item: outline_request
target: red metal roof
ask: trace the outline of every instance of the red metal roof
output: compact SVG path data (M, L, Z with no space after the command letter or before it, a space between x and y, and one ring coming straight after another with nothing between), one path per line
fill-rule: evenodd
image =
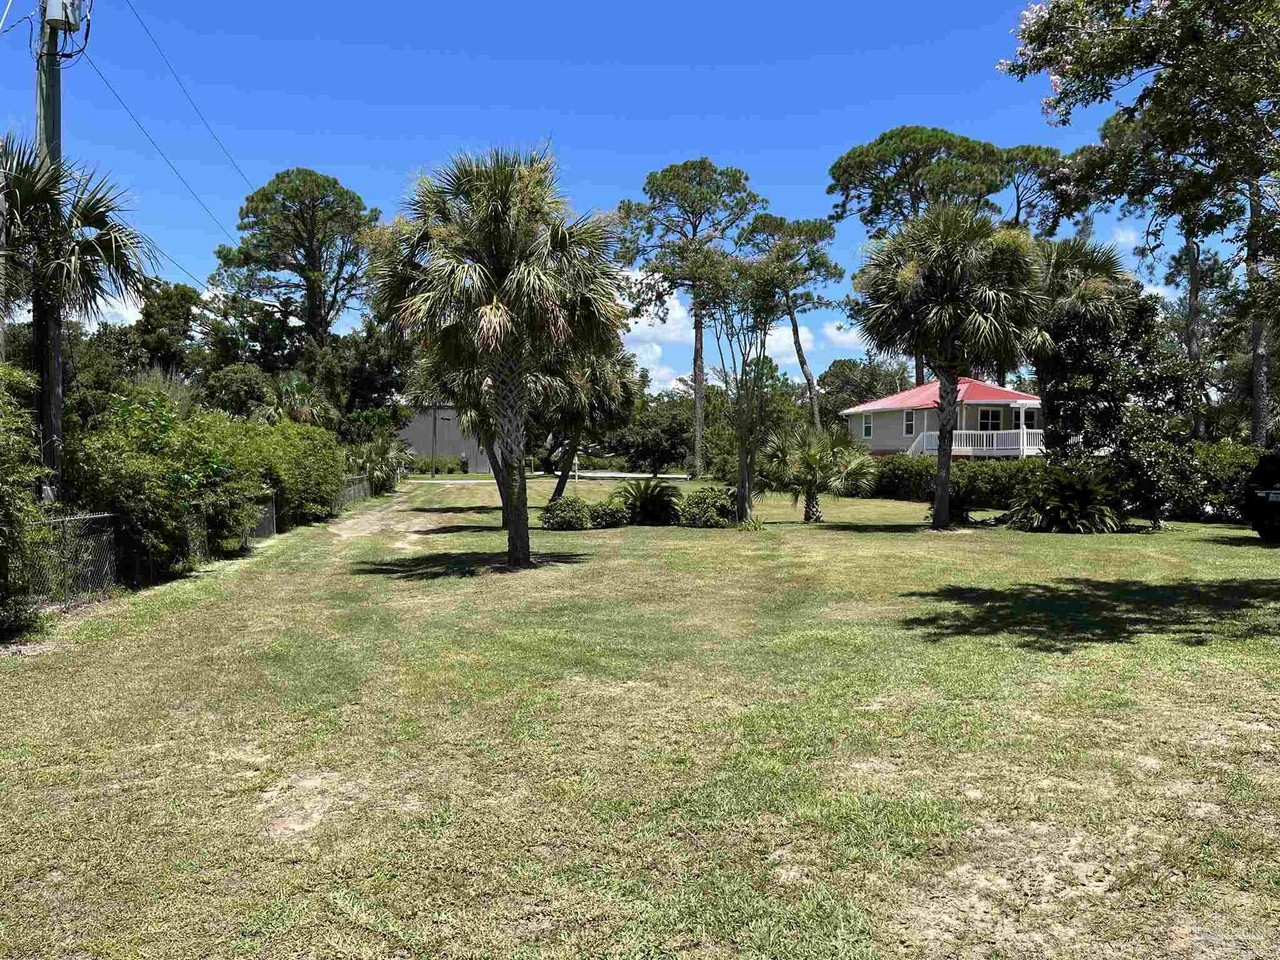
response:
M929 409L938 407L939 387L937 380L842 411L844 415L890 410ZM1013 390L962 376L958 382L958 398L960 402L969 404L994 403L998 404L1040 402L1038 396Z

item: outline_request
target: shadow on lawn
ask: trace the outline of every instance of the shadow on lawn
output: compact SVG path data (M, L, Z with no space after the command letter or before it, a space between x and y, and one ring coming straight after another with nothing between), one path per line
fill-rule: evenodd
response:
M359 562L353 566L353 572L362 575L377 575L406 580L431 580L453 577L469 577L490 573L501 574L522 572L506 565L506 551L459 551L425 554L411 557ZM564 552L535 552L533 559L537 566L544 566L581 563L587 559L587 554Z
M909 593L904 596L938 602L948 607L904 619L903 626L925 631L935 641L970 636L1013 635L1021 647L1042 652L1066 653L1086 644L1126 643L1143 634L1159 634L1186 645L1202 645L1213 639L1242 639L1246 637L1280 637L1280 581L1237 579L1211 582L1185 581L1164 584L1070 578L1046 583L1023 584L1001 589L952 585L933 591Z
M455 506L417 506L410 508L410 512L434 514L497 513L502 511L500 505L457 505Z
M439 526L425 528L420 530L413 531L414 534L423 536L491 532L503 532L499 525L474 524L447 524Z
M1226 546L1251 547L1255 549L1280 549L1280 543L1266 543L1258 535L1242 534L1237 535L1217 535L1206 538L1207 542Z
M909 533L929 529L929 524L923 521L917 522L908 521L896 522L872 522L839 521L835 522L824 522L816 526L817 530L857 533Z

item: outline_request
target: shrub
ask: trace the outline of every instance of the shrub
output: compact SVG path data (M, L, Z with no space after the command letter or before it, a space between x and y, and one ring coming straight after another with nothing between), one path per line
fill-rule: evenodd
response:
M394 491L401 471L407 471L414 460L403 440L383 436L350 448L346 452L347 464L346 468L349 473L366 475L369 479L370 493L376 495Z
M586 501L575 495L568 495L548 503L542 512L542 527L548 530L573 531L586 530L592 526L591 509Z
M333 504L342 487L345 474L345 456L334 434L320 427L284 420L268 429L266 436L271 448L266 452L266 480L277 495L277 512L284 526L294 526L327 518L333 515Z
M438 456L434 458L436 474L464 474L468 472L468 465L466 456ZM419 456L414 459L413 468L415 472L423 474L431 474L433 458L429 456Z
M1254 447L1227 440L1215 443L1201 442L1193 443L1176 466L1177 482L1170 508L1170 517L1186 521L1216 521L1239 522L1245 518L1242 511L1250 474L1259 461L1260 451Z
M881 498L926 502L932 500L937 469L936 458L903 454L893 454L879 459L876 485L874 495Z
M952 498L966 506L968 510L989 509L1007 510L1031 487L1038 482L1045 469L1045 461L1039 457L1021 458L999 458L964 460L954 461L952 469Z
M0 365L0 638L26 629L34 621L35 607L27 598L23 574L30 524L40 518L40 511L30 492L44 473L40 463L34 420L24 400L34 385L30 377L8 366Z
M626 506L614 500L607 500L590 504L590 527L598 529L615 528L627 525L629 518L629 513Z
M1115 532L1119 526L1114 510L1108 503L1109 493L1099 480L1091 475L1073 472L1059 467L1046 467L1041 475L1016 502L1008 517L1009 526L1023 531L1092 534Z
M147 557L157 572L168 572L188 559L190 523L204 522L210 546L239 538L239 534L258 512L255 503L263 494L261 458L241 445L237 434L248 427L216 412L199 412L183 419L170 398L157 391L141 390L131 398L114 397L93 430L75 435L68 439L65 476L73 504L80 508L115 513L125 549L135 557Z
M662 526L679 523L681 493L677 487L666 481L654 479L638 479L626 482L614 495L627 509L630 523L637 525Z
M736 494L733 489L721 487L704 487L695 490L684 497L679 504L680 522L683 526L703 528L728 528L736 522Z

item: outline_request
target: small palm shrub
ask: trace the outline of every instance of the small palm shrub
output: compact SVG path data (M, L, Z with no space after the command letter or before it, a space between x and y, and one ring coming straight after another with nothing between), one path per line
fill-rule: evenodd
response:
M1095 477L1058 467L1048 467L1038 481L1034 483L1017 500L1007 517L1010 528L1033 532L1050 532L1084 534L1114 533L1120 528L1115 512L1108 502L1109 492Z
M548 503L542 512L542 525L545 530L576 531L589 529L592 525L590 505L581 497L570 495Z
M736 494L733 489L720 487L705 487L693 491L682 499L680 505L680 523L686 527L709 528L728 528L736 522Z
M350 473L368 475L371 494L376 495L394 491L400 472L410 470L414 459L404 441L389 437L381 437L347 449L347 468Z
M679 522L681 493L677 487L666 481L650 478L627 481L614 495L627 509L630 523L635 525L658 526L674 525Z
M626 506L614 500L607 500L593 503L589 507L591 528L602 529L622 527L627 525L629 520L629 512Z

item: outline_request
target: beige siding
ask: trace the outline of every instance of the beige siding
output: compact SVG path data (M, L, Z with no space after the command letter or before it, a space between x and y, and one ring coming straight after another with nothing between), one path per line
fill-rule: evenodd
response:
M866 444L872 453L883 454L907 451L920 433L926 430L936 431L938 427L936 411L915 411L915 434L905 437L903 431L903 410L877 412L872 414L872 438L863 439L862 428L862 415L856 414L848 418L852 435Z

